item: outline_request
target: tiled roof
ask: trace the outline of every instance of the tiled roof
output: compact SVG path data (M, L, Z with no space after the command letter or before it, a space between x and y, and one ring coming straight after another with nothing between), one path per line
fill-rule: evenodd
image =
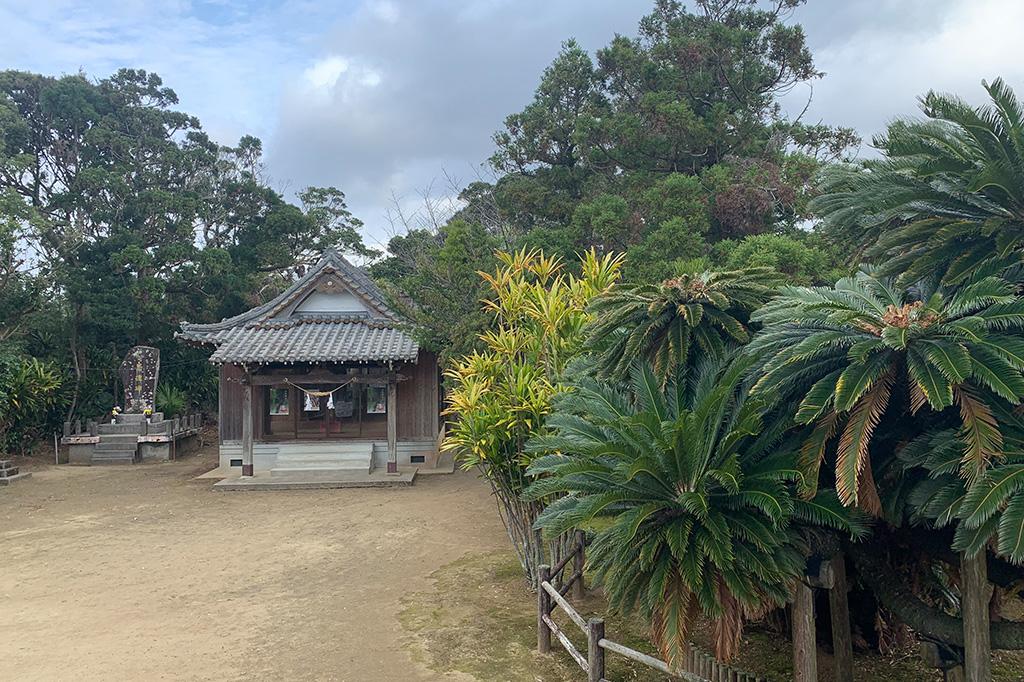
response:
M320 321L280 327L243 327L221 332L216 350L209 359L215 363L325 362L410 361L416 360L418 349L416 342L400 330L387 326L370 325L360 321Z
M185 341L217 346L210 359L212 363L333 362L416 361L419 346L401 327L401 319L388 308L385 297L370 277L336 252L328 251L306 274L273 300L239 315L211 324L181 324L182 331L175 335ZM359 314L306 314L287 316L286 311L314 287L319 277L326 273L336 274L367 306L367 312Z

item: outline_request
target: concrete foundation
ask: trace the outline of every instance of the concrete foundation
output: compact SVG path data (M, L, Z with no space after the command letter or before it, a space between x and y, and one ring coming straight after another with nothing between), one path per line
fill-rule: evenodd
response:
M285 475L279 474L273 475L269 472L243 478L227 478L215 484L214 489L220 491L294 490L388 487L407 487L413 485L416 475L416 470L391 474L378 471L368 474L353 472L325 473L298 473Z

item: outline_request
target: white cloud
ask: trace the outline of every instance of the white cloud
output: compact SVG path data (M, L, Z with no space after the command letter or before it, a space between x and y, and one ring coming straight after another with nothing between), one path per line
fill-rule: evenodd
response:
M349 60L339 56L331 56L319 60L312 66L306 69L303 76L309 85L318 90L326 90L334 87L340 77L349 70Z
M420 190L450 171L471 181L492 150L491 136L507 114L522 108L530 99L543 70L566 38L575 37L591 52L607 44L616 32L635 36L637 20L652 8L653 0L351 0L344 5L313 0L280 0L250 4L217 0L44 0L0 0L0 66L52 74L73 73L83 67L91 77L101 78L124 66L156 71L180 95L181 109L197 115L215 140L230 144L246 132L265 138L268 173L279 189L295 190L307 185L336 185L345 191L354 213L366 222L370 241L387 235L386 211L395 195L407 209ZM796 11L794 19L803 23L817 62L829 75L814 84L814 99L806 119L853 126L867 136L881 131L891 117L916 113L916 97L931 88L963 94L973 102L983 101L979 80L1000 75L1024 95L1024 42L1018 35L1024 20L1024 3L1014 0L814 0ZM785 102L794 113L803 108L808 91L796 90Z
M898 13L890 7L890 15L849 25L845 33L829 35L827 42L815 44L814 22L806 26L818 66L828 74L814 85L814 100L808 114L808 118L855 127L869 140L871 136L883 132L887 123L896 117L920 115L916 99L930 90L954 93L977 105L985 101L979 82L1001 76L1019 93L1024 94L1024 42L1020 38L1020 28L1024 23L1024 4L1013 0L958 0L944 3L906 3ZM788 99L792 112L801 109L808 93L798 89Z
M399 20L400 14L399 10L396 4L390 0L380 0L371 4L370 8L372 13L378 18L387 23L395 23Z

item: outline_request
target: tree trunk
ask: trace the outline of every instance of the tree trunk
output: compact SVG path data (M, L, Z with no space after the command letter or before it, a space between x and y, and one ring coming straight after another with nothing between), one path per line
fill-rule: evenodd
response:
M522 567L530 589L536 589L539 565L546 563L552 566L560 562L562 557L570 550L574 535L567 533L545 542L540 531L533 527L543 507L541 503L523 501L518 494L488 477L501 519L516 555ZM553 584L560 585L564 571L556 579L552 580Z
M950 644L965 646L963 621L934 608L920 600L884 562L870 556L872 546L861 546L856 554L851 554L857 566L860 579L870 587L880 602L888 608L905 623L919 633ZM990 640L992 649L1024 650L1024 623L1004 622L990 623Z
M961 563L961 608L963 619L965 654L965 682L989 682L991 678L991 653L989 611L989 605L992 589L987 580L986 553L983 549L973 557L963 556Z
M799 579L796 583L792 613L793 664L795 682L817 682L816 634L815 623L813 590Z
M829 592L829 600L832 630L832 637L834 653L835 682L853 682L853 662L851 629L849 611L845 557L841 552L831 559L834 579L833 587Z

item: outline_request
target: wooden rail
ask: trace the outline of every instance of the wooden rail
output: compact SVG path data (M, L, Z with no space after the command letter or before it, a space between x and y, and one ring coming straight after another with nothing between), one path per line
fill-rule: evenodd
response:
M674 670L666 662L606 638L604 620L599 618L585 619L564 595L575 586L574 596L582 597L584 589L583 572L586 542L583 532L577 531L573 548L553 569L547 565L540 565L538 575L538 652L550 653L552 634L587 676L588 682L607 682L605 662L607 652L612 652L687 682L767 682L766 678L739 670L718 661L712 656L691 645L686 656L682 670ZM562 628L550 617L555 608L560 608L587 638L586 654L576 647ZM564 570L571 560L576 572L558 589L552 583Z

